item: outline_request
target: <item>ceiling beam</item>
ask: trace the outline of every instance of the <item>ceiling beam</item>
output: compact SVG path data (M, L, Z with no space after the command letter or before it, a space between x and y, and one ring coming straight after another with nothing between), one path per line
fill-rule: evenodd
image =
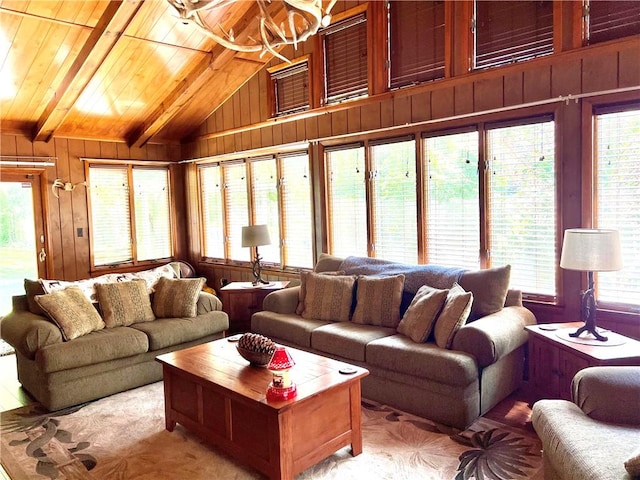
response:
M49 141L62 123L75 103L114 47L139 10L144 0L125 0L123 1L111 1L108 5L70 68L40 117L33 131L33 141Z

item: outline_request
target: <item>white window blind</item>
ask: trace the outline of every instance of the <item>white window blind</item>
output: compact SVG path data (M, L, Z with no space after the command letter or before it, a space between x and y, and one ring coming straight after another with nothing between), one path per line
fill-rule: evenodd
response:
M128 167L97 166L91 165L89 170L91 213L91 232L93 260L95 266L107 265L133 261L131 222L129 196Z
M250 249L242 246L242 227L249 225L249 205L247 189L246 166L243 162L239 164L231 164L223 166L224 183L224 204L227 250L228 259L242 261L251 261Z
M426 219L426 247L428 263L456 266L472 269L479 268L479 223L479 196L478 165L479 135L475 131L424 138L424 156Z
M554 146L554 121L548 120L531 124L489 129L487 134L489 202L489 253L492 266L511 264L511 287L520 289L527 294L556 297L556 192Z
M258 247L260 256L264 262L280 264L280 234L277 181L277 172L275 159L269 159L254 161L249 164L252 172L252 192L253 198L254 224L267 224L271 241L271 245L262 246Z
M225 259L224 229L222 191L221 170L220 166L216 165L214 166L199 167L201 195L203 218L203 253L204 257Z
M373 210L374 250L375 256L389 260L407 263L418 263L416 178L415 147L415 140L412 139L376 145L371 146L372 164L372 182Z
M598 273L596 284L598 301L640 305L640 114L640 109L596 115L595 159L596 171L596 217L597 227L616 229L620 233L623 267L620 271Z
M367 241L367 212L365 178L364 148L360 146L338 150L331 150L326 153L327 167L329 182L328 195L329 217L329 237L332 254L343 257L351 255L368 256Z
M311 183L309 169L309 156L305 153L281 157L281 164L282 175L281 188L284 227L283 249L284 266L292 267L313 268L313 224L311 194Z
M169 172L167 168L150 168L134 167L132 173L134 188L134 200L136 243L136 256L139 261L155 259L170 258L172 253L171 219L169 185Z

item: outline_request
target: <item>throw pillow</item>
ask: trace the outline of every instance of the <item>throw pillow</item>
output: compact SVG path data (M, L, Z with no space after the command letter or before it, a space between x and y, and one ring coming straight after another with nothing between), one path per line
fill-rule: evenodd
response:
M197 301L201 290L205 282L205 278L181 279L171 279L164 277L160 277L155 285L155 292L152 305L153 312L157 318L195 317L197 313Z
M295 313L300 316L304 310L304 304L306 293L306 282L302 282L302 278L299 290L298 300L298 304ZM321 272L317 274L324 275L334 275L332 276L344 275L344 271L338 271L332 272Z
M402 274L384 277L359 276L357 282L356 305L352 320L355 324L366 324L385 327L396 328L400 321L400 306L401 302L405 276Z
M456 333L465 323L470 313L473 300L473 296L471 292L467 292L459 285L455 283L448 293L442 310L436 321L434 329L435 342L438 347L449 349Z
M417 292L408 308L398 326L398 332L411 338L414 342L421 343L426 342L432 330L437 317L441 311L448 294L449 290L442 290L424 285Z
M103 316L106 327L111 328L119 326L128 326L134 323L151 321L155 319L151 306L150 298L145 280L135 280L131 281L102 284L96 284L96 290L99 303Z
M45 293L41 283L38 281L28 279L24 279L24 285L29 312L39 315L43 315L46 316L46 314L40 307L35 298L36 295L44 295Z
M76 338L97 330L103 329L105 325L102 319L93 305L79 287L74 286L48 294L35 296L35 299L44 312L52 319L60 329L66 341Z
M624 463L625 468L631 477L635 477L633 478L640 476L640 447L638 447L630 456Z
M511 265L506 266L474 271L465 272L460 279L459 283L462 288L473 294L473 302L471 314L473 320L500 311L504 306L509 286Z
M323 275L310 272L301 272L301 285L305 284L306 292L304 302L304 309L302 313L303 318L323 320L345 321L349 321L353 299L353 291L356 279L356 276Z

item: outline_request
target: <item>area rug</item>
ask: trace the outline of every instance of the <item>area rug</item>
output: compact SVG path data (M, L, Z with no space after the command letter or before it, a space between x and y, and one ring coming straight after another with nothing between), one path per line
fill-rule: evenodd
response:
M239 480L264 478L261 474L210 447L178 424L172 433L165 430L162 381L83 405L51 413L45 411L38 405L23 407L0 414L0 459L10 478L17 480L44 479L157 479L230 479ZM343 449L296 477L304 480L355 479L475 479L482 480L499 479L542 478L540 443L536 436L524 429L515 429L481 417L468 430L460 431L372 402L363 401L363 454L352 458L348 447Z

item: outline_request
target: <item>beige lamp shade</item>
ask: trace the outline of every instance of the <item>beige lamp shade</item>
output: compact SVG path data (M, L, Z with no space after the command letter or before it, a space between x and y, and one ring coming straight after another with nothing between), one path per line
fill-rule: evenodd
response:
M584 271L615 271L622 269L621 249L618 230L602 229L569 229L565 231L561 256L560 266L565 269Z
M264 225L256 225L246 226L242 227L242 247L253 247L257 246L270 245L271 243L270 237L267 225L263 224Z

